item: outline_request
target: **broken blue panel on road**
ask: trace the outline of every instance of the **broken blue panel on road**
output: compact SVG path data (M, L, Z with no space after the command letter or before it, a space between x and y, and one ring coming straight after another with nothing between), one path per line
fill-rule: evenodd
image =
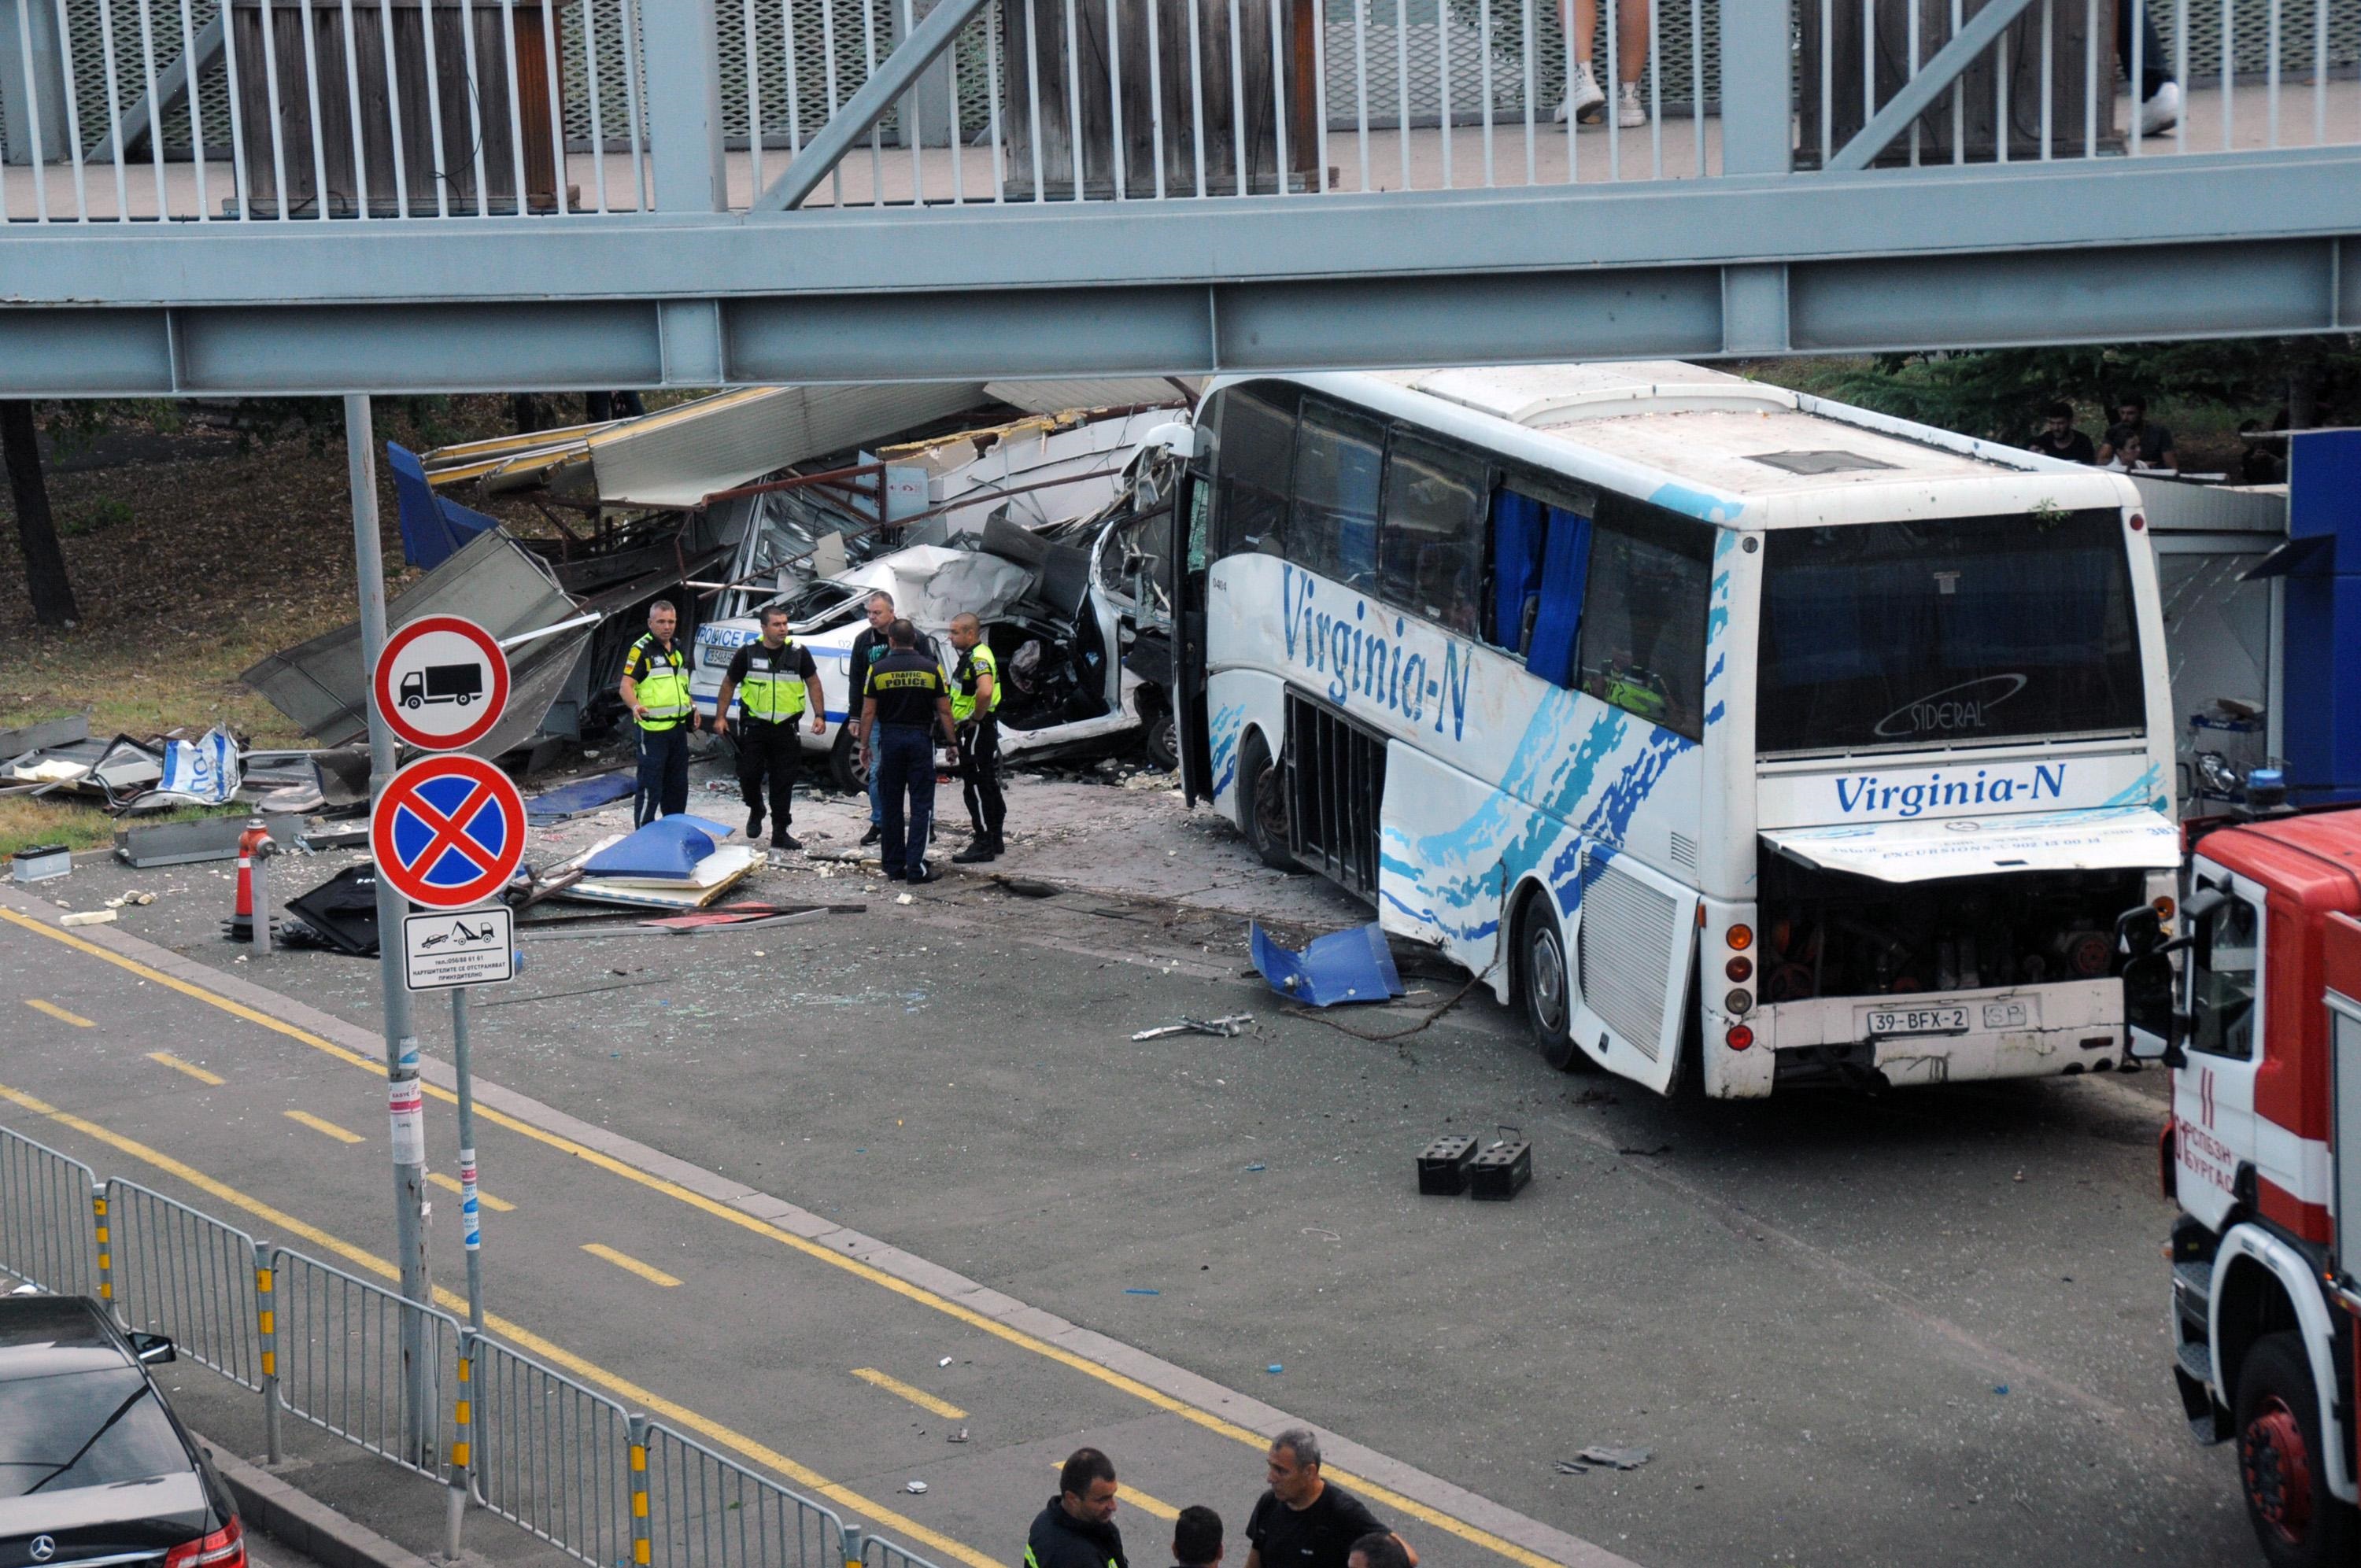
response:
M1257 969L1279 993L1320 1008L1350 1002L1379 1002L1401 995L1404 991L1379 926L1374 924L1317 938L1299 953L1281 946L1254 922L1250 933L1251 954Z
M583 869L590 878L690 879L697 864L713 853L719 841L730 834L728 826L688 815L677 815L653 821L593 857Z
M549 826L633 795L636 784L631 769L619 769L578 780L530 799L526 802L528 823L533 826Z

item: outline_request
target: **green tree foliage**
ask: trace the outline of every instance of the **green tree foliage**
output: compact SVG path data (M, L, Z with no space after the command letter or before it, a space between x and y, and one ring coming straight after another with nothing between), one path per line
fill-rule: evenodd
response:
M1835 397L1938 426L2009 442L2026 440L2039 427L2041 405L2056 398L2074 402L2087 422L2124 396L2138 392L2156 406L2219 408L2270 422L2283 409L2296 429L2361 415L2361 339L2348 334L2164 344L2127 344L1946 353L1916 352L1879 356L1874 363L1817 379L1818 389Z

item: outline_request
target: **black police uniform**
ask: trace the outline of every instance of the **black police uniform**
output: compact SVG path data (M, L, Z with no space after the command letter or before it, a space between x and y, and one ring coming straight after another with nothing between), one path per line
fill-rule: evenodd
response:
M932 878L925 861L935 790L934 736L939 727L938 704L948 693L940 665L930 656L912 650L894 649L870 666L865 688L876 706L876 733L872 740L877 798L882 817L881 858L885 876L920 882Z
M1119 1530L1112 1521L1093 1524L1068 1514L1060 1497L1052 1497L1030 1525L1024 1560L1025 1568L1129 1568Z
M803 695L794 702L807 705L818 666L810 652L790 639L774 650L760 641L740 646L724 675L736 690L741 714L738 721L738 775L743 799L750 812L749 837L760 833L766 784L774 848L791 848L792 796L801 761L800 731L807 706L780 717L756 713L757 707L779 707L777 701L759 702L748 690L749 676L754 676L757 685L775 689L783 683L799 683Z

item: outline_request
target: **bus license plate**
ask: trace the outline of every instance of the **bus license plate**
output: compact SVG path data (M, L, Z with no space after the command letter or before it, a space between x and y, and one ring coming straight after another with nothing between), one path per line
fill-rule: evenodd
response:
M1872 1036L1966 1033L1969 1027L1967 1008L1963 1006L1940 1006L1911 1009L1878 1009L1867 1011L1864 1016L1865 1032Z

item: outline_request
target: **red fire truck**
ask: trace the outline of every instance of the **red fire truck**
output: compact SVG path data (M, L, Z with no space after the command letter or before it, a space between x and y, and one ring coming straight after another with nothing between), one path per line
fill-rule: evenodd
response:
M2135 1056L2160 1058L2173 1069L2172 1115L2161 1140L2161 1183L2180 1208L2169 1242L2178 1384L2193 1432L2203 1442L2235 1442L2242 1487L2265 1558L2275 1565L2351 1565L2361 1549L2354 1411L2361 1277L2361 808L2293 811L2276 773L2255 773L2241 817L2191 823L2178 910L2169 899L2123 916L2127 1006Z

